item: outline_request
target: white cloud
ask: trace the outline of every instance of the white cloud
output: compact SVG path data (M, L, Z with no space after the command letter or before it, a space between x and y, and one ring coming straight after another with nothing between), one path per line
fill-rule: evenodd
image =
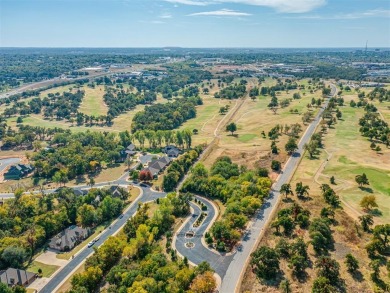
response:
M390 10L376 9L374 10L370 10L363 12L357 12L349 13L337 14L328 16L314 15L305 15L293 18L310 19L322 19L327 20L331 19L336 20L348 20L365 18L374 17L382 17L389 18L390 16Z
M159 16L160 18L164 19L168 19L172 18L172 15L170 14L163 14Z
M263 6L272 8L279 12L290 13L302 13L311 11L317 8L326 4L326 0L164 0L168 2L181 4L190 5L204 6L212 4L229 3L233 3L250 5L259 6Z
M214 11L210 11L195 13L188 15L191 16L250 16L251 14L246 13L232 10L226 9L222 9L220 10Z
M205 6L212 3L201 0L164 0L167 2L181 4L187 5L200 6Z

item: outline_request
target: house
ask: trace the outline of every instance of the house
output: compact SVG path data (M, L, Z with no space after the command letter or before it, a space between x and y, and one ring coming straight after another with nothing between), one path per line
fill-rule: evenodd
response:
M74 194L77 196L83 196L87 194L88 194L88 190L74 189Z
M135 155L137 153L135 145L131 143L126 149L125 151L126 153L127 154L131 156Z
M18 180L26 176L34 170L34 168L29 164L15 164L17 165L12 165L9 169L4 175L4 180Z
M113 185L108 188L108 189L112 196L113 197L121 197L125 194L127 194L127 193L126 189L118 185Z
M180 153L180 148L179 150L176 146L172 145L169 145L163 148L163 153L164 153L170 157L178 157L178 156Z
M129 156L133 156L137 153L135 145L131 143L126 149L120 151L120 161L125 161L128 157Z
M149 162L148 167L143 170L149 171L154 178L157 177L160 172L161 172L170 164L171 160L168 156L163 156L156 160Z
M29 285L37 278L37 274L23 270L11 268L8 268L8 269L4 271L0 271L0 282L7 284L9 287L13 287L17 285L25 287Z
M73 225L68 228L64 230L52 238L49 243L49 247L56 250L61 251L68 251L72 249L78 244L87 238L90 234L90 230L85 228L78 227L78 226Z

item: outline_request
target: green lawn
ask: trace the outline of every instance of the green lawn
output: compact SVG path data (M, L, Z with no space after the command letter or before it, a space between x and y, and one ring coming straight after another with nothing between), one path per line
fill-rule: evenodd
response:
M250 141L257 137L257 135L255 134L245 134L238 136L238 140L241 142L244 142L245 143Z
M38 273L38 270L41 269L42 271L42 276L45 277L49 277L59 268L58 266L45 264L35 261L33 261L27 269L27 271L32 271L30 272Z

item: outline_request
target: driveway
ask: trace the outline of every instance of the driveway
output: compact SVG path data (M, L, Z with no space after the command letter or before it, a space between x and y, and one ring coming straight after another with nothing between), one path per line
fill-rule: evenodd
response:
M21 161L20 158L8 158L4 159L0 159L0 173L2 173L8 166L19 163Z
M40 255L34 260L45 264L51 265L55 265L61 267L65 266L69 262L68 260L60 259L57 258L57 253L53 251L49 250L48 250Z
M207 261L219 276L223 278L230 263L234 255L228 255L220 254L209 249L203 245L202 238L208 227L213 220L217 212L212 204L208 201L200 197L196 196L197 199L204 203L207 207L207 211L202 211L208 214L207 215L202 223L199 227L194 228L193 225L196 221L202 212L200 207L196 204L192 202L190 204L193 210L189 220L176 235L175 243L176 249L180 254L187 257L189 261L197 265L203 261ZM194 237L190 238L186 237L187 231L195 231ZM188 248L185 246L188 241L194 243L194 247Z

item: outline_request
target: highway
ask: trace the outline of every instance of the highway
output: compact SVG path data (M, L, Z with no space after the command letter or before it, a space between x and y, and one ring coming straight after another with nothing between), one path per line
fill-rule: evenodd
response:
M105 72L93 72L88 75L70 79L68 78L62 79L58 77L52 79L40 81L38 82L30 83L20 86L22 87L15 88L9 91L4 93L0 93L0 99L3 99L13 95L21 93L25 91L34 90L36 90L57 83L61 84L60 83L85 79L92 79L104 76L111 75L125 71L127 71L131 68L128 68L120 70Z

